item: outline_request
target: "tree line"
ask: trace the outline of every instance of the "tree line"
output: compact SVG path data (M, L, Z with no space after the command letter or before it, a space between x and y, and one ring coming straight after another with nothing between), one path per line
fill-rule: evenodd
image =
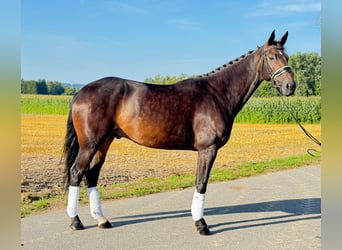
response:
M301 53L299 52L295 54L290 56L288 63L292 68L295 74L295 79L297 86L295 93L296 96L321 96L321 58L318 53ZM144 82L148 83L159 84L173 84L178 81L184 79L195 76L190 76L186 74L181 74L178 76L163 76L157 75L153 78L150 77L145 79ZM253 95L255 97L270 97L278 95L278 92L269 82L263 81Z
M318 53L301 53L299 52L290 56L288 63L292 68L295 74L295 79L297 86L295 93L296 96L321 96L321 58ZM22 78L21 85L21 94L38 94L61 95L73 95L79 89L64 85L60 82L54 81L39 80L35 81L34 80L26 81ZM144 79L144 82L155 84L173 84L179 81L191 77L195 77L192 75L188 75L183 73L178 76L173 76L165 75L167 76L156 75L154 78L150 77ZM274 87L272 87L270 83L263 81L253 95L255 97L265 97L278 96L278 93Z
M31 94L52 95L71 95L75 94L78 89L73 87L67 86L57 81L47 81L43 79L26 81L23 79L21 79L21 93L24 94Z

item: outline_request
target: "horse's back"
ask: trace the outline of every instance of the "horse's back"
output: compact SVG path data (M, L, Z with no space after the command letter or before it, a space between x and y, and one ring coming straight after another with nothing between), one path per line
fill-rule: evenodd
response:
M115 77L107 77L89 83L80 89L75 95L73 99L75 100L79 100L92 97L95 99L91 99L95 101L97 100L96 96L100 98L106 96L114 94L116 90L120 89L126 80L121 78Z

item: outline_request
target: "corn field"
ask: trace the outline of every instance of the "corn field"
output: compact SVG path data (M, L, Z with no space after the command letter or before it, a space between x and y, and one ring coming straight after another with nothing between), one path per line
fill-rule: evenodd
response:
M320 123L321 119L321 96L312 96L310 97L284 97L284 100L280 99L283 97L257 98L251 98L236 117L235 122L240 123L254 123L263 124L267 123L274 124L291 124L295 122L288 109L289 108L293 114L300 122L305 123L313 124ZM282 102L284 101L286 105Z

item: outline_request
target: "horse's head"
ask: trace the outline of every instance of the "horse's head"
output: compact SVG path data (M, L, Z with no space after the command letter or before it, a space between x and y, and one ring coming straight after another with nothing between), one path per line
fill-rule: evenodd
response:
M273 31L270 37L267 42L263 45L262 50L262 73L264 80L271 81L272 84L279 90L282 95L288 96L293 94L296 88L296 84L294 80L294 74L290 66L288 66L288 55L285 53L284 46L288 36L288 32L285 33L282 38L278 41L274 41L275 35L275 31Z

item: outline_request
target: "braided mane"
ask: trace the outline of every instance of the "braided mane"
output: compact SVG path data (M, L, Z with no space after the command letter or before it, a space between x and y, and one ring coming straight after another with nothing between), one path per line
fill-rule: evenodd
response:
M245 58L247 56L251 54L257 50L252 50L250 51L249 51L245 54L244 54L237 58L228 62L217 68L208 73L196 76L197 77L201 78L203 77L207 77L217 73L223 70L224 69L231 67L231 66Z

